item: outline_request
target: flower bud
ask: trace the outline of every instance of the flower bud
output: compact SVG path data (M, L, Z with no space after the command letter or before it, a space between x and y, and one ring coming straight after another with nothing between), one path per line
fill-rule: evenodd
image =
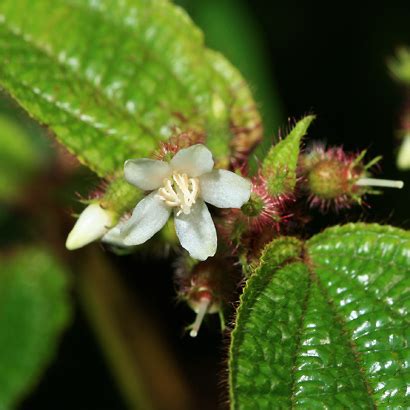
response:
M336 159L330 158L332 159L323 159L314 164L307 174L307 183L310 191L323 200L331 200L339 197L344 194L347 189L348 168L344 163L340 162Z
M236 280L231 264L227 263L225 259L217 259L213 259L198 263L193 266L189 266L188 260L181 260L181 263L176 272L176 278L178 289L179 298L187 303L190 308L196 313L196 318L193 324L189 328L191 329L190 334L191 337L196 337L203 320L207 314L219 313L221 320L221 325L224 329L224 324L222 320L222 312L224 304L230 299L235 288Z
M274 236L278 235L289 219L290 215L288 203L293 202L293 197L287 194L273 195L269 193L267 180L260 172L257 175L252 178L252 187L250 199L239 209L234 209L226 210L221 216L218 221L217 226L220 236L231 249L234 254L241 254L251 258L256 257L267 242L271 241Z
M180 150L191 146L197 144L202 144L206 141L203 133L198 131L192 130L182 132L177 132L166 141L160 142L159 147L154 154L154 158L158 160L165 161L170 161L175 154Z
M402 181L385 180L370 178L369 169L379 161L382 157L377 157L366 164L363 160L366 150L359 154L345 153L341 147L334 147L326 149L322 146L316 146L311 149L311 151L301 156L300 164L301 184L303 189L307 192L311 206L320 208L322 211L326 211L330 208L334 208L336 211L342 208L348 208L355 203L362 204L362 198L365 194L378 193L372 187L378 187L401 188L403 185Z
M92 203L82 212L73 228L69 234L66 241L66 248L72 250L80 248L103 237L107 232L115 223L115 213L102 208L100 204L96 203Z

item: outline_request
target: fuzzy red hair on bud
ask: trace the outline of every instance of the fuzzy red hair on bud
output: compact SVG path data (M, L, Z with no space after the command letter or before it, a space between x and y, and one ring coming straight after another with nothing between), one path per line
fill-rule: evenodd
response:
M300 160L299 171L301 178L302 189L307 193L310 205L319 209L324 212L333 209L337 211L344 208L349 208L355 203L362 204L362 199L365 194L377 193L371 187L385 187L402 188L402 182L369 178L369 169L379 162L382 157L377 157L366 164L363 161L366 151L359 153L347 153L340 147L331 147L327 149L322 145L316 145L309 151L301 156Z
M293 198L289 195L271 195L268 190L267 180L260 172L252 178L252 188L250 200L239 209L226 210L219 219L217 225L219 234L231 249L233 254L245 252L247 258L251 258L256 257L267 242L280 233L283 224L287 222L292 215L287 209L289 202L293 202Z
M177 269L175 277L177 286L179 299L185 301L196 314L196 319L192 325L190 335L195 338L203 320L207 314L219 313L222 318L223 306L230 300L235 289L236 278L232 263L227 262L226 259L214 258L213 259L194 264L191 259L187 260L185 259L181 260ZM224 323L220 322L223 328Z
M204 144L205 139L204 134L193 130L182 132L177 133L171 137L166 141L160 143L158 148L153 155L155 159L161 160L168 161L180 150L196 144Z
M267 181L263 175L260 172L258 175L252 178L252 188L250 201L241 208L242 213L245 217L250 231L254 233L259 233L266 229L273 229L278 232L280 228L280 223L288 217L285 214L285 203L291 198L287 195L274 196L268 193Z

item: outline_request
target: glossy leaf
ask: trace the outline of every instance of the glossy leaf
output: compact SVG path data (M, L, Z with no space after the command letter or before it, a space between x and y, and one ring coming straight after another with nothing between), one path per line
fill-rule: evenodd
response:
M158 141L167 139L176 127L180 129L192 129L207 133L217 159L224 160L229 150L228 144L238 128L246 134L255 131L247 129L246 119L236 118L231 109L240 103L242 112L253 110L255 116L260 117L248 90L244 101L232 84L238 81L225 76L227 70L220 66L232 67L220 56L211 54L205 49L202 34L192 23L182 10L165 0L129 0L121 2L110 0L95 1L91 0L5 0L0 3L0 57L3 63L0 68L0 84L36 119L50 127L60 141L84 163L101 176L121 174L124 160L135 157L146 157L156 149ZM240 76L236 74L240 82L240 91L247 88Z
M302 251L302 245L294 238L282 238L274 241L266 247L261 257L261 262L257 270L248 280L240 300L240 304L237 313L236 324L232 336L229 367L230 373L231 407L236 409L267 408L275 402L268 397L271 393L270 384L279 384L273 380L275 373L272 368L280 355L273 352L274 340L280 347L282 343L282 337L278 339L278 332L288 336L286 342L292 342L293 334L287 330L287 322L280 323L275 320L275 314L279 315L279 310L271 311L273 300L269 301L275 292L275 300L287 300L292 284L283 281L282 277L274 275L277 269L289 261L296 260ZM288 315L286 311L282 309L282 315ZM290 274L285 273L285 278ZM284 282L284 287L280 284Z
M42 372L55 353L57 344L62 331L68 322L70 310L67 290L67 279L66 274L56 261L45 251L38 249L26 249L20 251L8 258L0 257L0 409L10 409L27 393L33 388Z
M238 409L303 408L315 409L332 408L405 408L410 404L407 387L410 382L408 369L410 357L409 338L408 302L410 293L410 232L386 226L359 224L350 224L328 229L307 242L302 252L278 263L265 258L267 251L275 252L276 240L265 249L260 265L246 285L238 311L237 322L232 337L230 365L231 398L232 408Z
M269 192L273 195L278 195L291 192L294 188L296 183L296 171L300 148L301 141L308 129L315 116L309 115L298 121L286 137L278 143L272 147L266 156L262 164L262 171L267 179Z
M250 85L257 101L263 118L264 127L269 135L281 125L282 109L275 84L269 51L263 37L260 25L256 17L250 10L251 5L233 0L226 0L222 2L218 0L197 1L193 0L181 0L176 3L182 4L205 34L207 44L223 53L235 66L239 68ZM266 146L261 148L261 154L269 149L271 142L269 138L265 138L261 145L266 142Z

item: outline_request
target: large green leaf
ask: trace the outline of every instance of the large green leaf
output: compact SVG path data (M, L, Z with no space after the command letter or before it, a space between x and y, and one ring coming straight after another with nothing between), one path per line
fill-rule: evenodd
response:
M9 409L31 389L54 354L59 337L69 318L70 309L67 291L67 279L66 274L56 261L45 251L35 248L22 250L7 259L0 257L0 403L0 409Z
M309 240L300 254L283 259L281 264L265 255L276 251L278 239L265 249L260 265L246 285L238 311L237 322L232 335L230 373L232 408L241 409L301 408L306 409L371 408L407 408L410 404L407 387L410 383L409 362L410 358L409 341L410 330L408 317L410 288L410 232L386 226L359 224L350 224L329 229Z
M51 128L59 140L78 156L81 161L102 176L120 173L125 160L132 157L145 157L155 149L159 140L167 139L177 127L182 130L190 128L205 132L217 158L224 160L229 152L228 142L235 133L231 126L253 133L240 118L234 119L230 109L238 105L238 89L232 87L232 78L228 78L219 71L221 56L209 54L204 46L202 33L196 28L181 9L164 0L128 0L119 2L115 0L3 0L0 5L0 84L34 117ZM259 118L249 91L245 101L240 102L243 112L251 111ZM247 88L242 79L240 89Z
M228 57L233 64L240 69L246 79L250 84L261 111L263 119L264 127L270 134L280 126L282 114L282 109L276 89L271 64L271 58L258 21L250 10L250 5L245 2L234 0L226 0L222 2L218 0L197 1L193 0L181 0L177 2L186 8L193 19L204 31L208 45L218 50ZM270 145L269 137L263 141Z

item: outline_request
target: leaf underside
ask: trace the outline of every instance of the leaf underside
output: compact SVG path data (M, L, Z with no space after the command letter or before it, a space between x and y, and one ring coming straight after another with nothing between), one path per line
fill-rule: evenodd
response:
M205 48L202 34L181 9L164 0L130 0L124 1L104 0L97 2L90 0L3 0L0 6L0 85L16 99L33 117L50 128L61 142L85 164L101 176L120 174L124 160L135 157L146 157L156 149L158 141L167 139L176 130L194 129L208 134L208 142L217 158L225 158L236 135L235 129L256 140L261 137L260 119L249 90L239 73L220 55Z
M54 353L61 332L67 324L70 314L66 274L52 257L42 250L33 248L20 251L6 260L0 259L0 405L0 409L10 409L33 387Z
M329 229L309 240L301 252L290 255L280 263L272 262L265 257L282 239L275 241L265 249L260 265L245 287L232 338L230 364L230 374L232 409L302 408L316 409L331 408L404 408L410 405L407 388L410 382L409 365L410 356L409 343L410 330L408 320L410 285L410 233L392 227L361 224L350 224Z

